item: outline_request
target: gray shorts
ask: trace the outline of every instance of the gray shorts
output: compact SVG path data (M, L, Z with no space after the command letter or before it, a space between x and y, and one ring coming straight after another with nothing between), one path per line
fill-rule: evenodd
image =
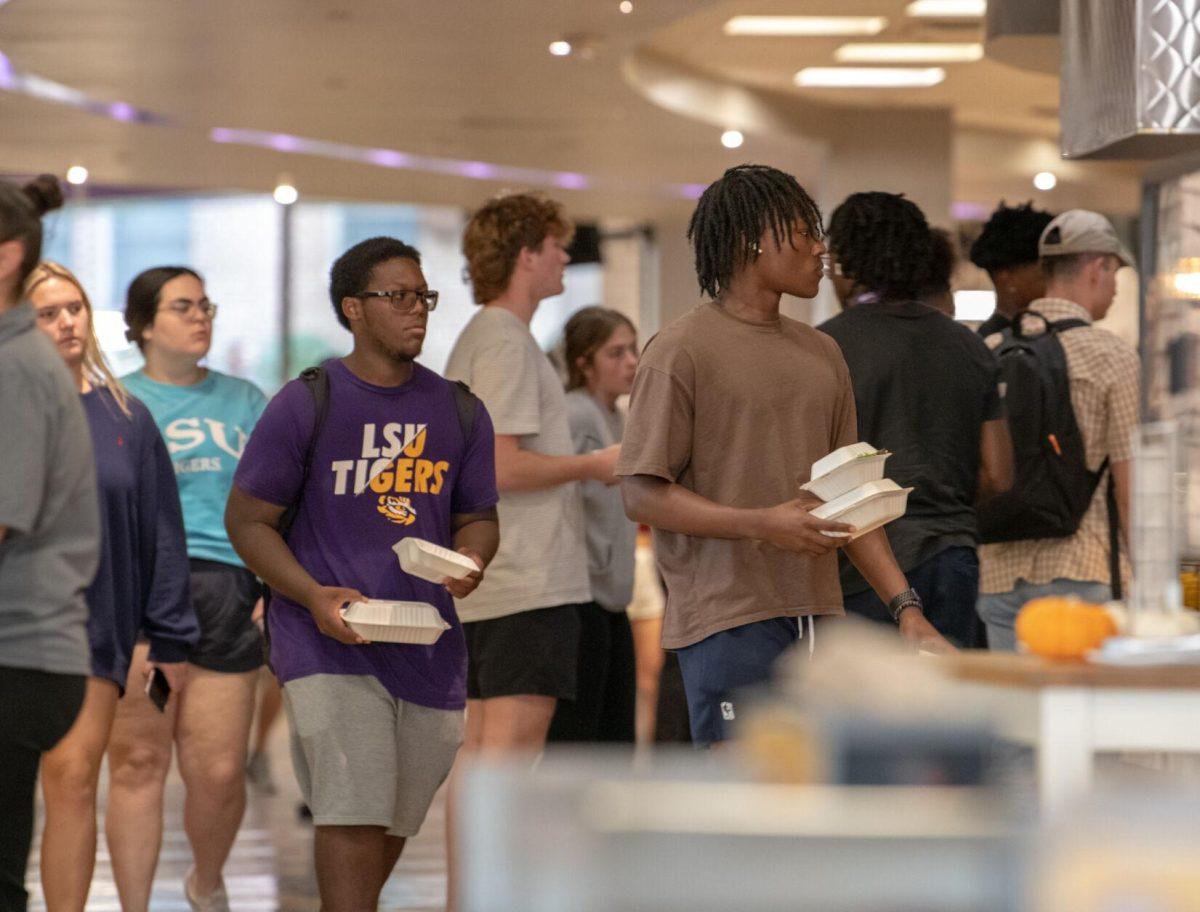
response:
M297 780L316 825L371 825L385 827L391 836L406 837L417 835L436 792L449 774L464 733L464 711L428 708L393 698L378 680L370 676L317 674L286 682L282 691L290 725L292 759Z

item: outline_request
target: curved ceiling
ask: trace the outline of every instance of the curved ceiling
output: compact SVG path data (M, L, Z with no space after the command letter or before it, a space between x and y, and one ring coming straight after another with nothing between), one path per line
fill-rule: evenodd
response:
M1030 161L1055 161L1057 80L986 61L954 68L943 87L918 93L806 93L790 83L801 64L829 61L838 41L822 39L731 39L722 34L722 23L734 13L883 14L895 23L886 38L964 33L961 28L919 27L903 21L904 0L738 0L635 0L632 15L621 15L616 0L522 0L518 2L355 0L13 0L0 7L0 49L15 71L82 92L102 110L0 90L0 171L29 172L86 164L97 183L205 190L269 190L285 172L306 196L473 205L505 186L544 182L578 213L643 219L676 218L690 210L694 190L741 160L781 162L805 181L820 177L823 124L845 124L879 106L950 107L958 133L954 183L958 199L1029 196ZM1119 163L1061 165L1063 199L1086 205L1098 174L1109 184L1105 198L1120 209L1136 205L1134 169ZM688 74L698 74L733 97L728 111L668 102L641 77L670 68L678 100L687 95ZM731 152L717 142L729 114L749 104L772 117L746 126L746 145ZM217 128L318 141L315 156L291 140L248 145L212 141ZM568 35L589 53L559 59L546 52L549 43ZM148 122L129 122L112 103L151 114ZM809 113L800 129L792 115L797 104Z
M1120 214L1136 213L1140 200L1140 162L1063 162L1058 146L1059 79L1051 73L1055 62L1040 59L1057 45L1039 36L1007 39L1006 57L1037 66L1020 68L985 57L975 62L939 64L947 74L941 85L917 89L822 89L797 87L793 76L804 67L839 67L835 52L846 43L983 43L983 20L920 20L905 15L909 0L730 0L705 6L662 27L641 44L626 69L632 84L665 108L712 124L739 127L749 132L793 133L815 141L860 132L864 142L887 142L871 130L873 116L907 110L948 110L954 126L953 195L969 209L988 209L999 199L1035 198L1053 210L1079 206ZM751 15L860 16L885 18L887 28L870 38L729 36L723 27L732 17ZM1060 183L1053 192L1035 192L1030 179L1041 170L1054 171Z

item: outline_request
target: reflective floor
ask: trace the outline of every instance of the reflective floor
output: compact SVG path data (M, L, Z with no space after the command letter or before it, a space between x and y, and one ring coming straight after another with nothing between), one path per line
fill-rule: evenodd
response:
M232 912L317 912L319 905L311 857L313 828L298 817L299 792L293 777L287 750L285 723L281 720L272 742L271 757L278 794L269 797L250 791L246 815L224 873ZM410 841L383 893L379 909L431 912L445 908L444 803L440 794L419 836ZM155 912L188 912L182 881L192 859L182 825L183 784L175 770L168 781L165 837L150 905ZM90 912L119 912L120 906L104 839L102 818L97 861L87 908ZM31 912L44 911L37 862L40 833L36 835L28 876ZM106 769L101 778L101 816L103 812Z

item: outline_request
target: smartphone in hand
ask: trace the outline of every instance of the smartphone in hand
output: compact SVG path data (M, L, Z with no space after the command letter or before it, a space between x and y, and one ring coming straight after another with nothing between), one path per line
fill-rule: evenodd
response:
M171 689L165 673L159 668L155 667L147 682L145 691L150 700L160 713L164 712L170 695Z

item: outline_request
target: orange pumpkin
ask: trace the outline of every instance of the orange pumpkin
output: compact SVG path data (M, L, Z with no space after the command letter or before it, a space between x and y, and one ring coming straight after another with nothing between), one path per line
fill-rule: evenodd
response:
M1117 635L1116 625L1107 611L1101 606L1084 602L1075 598L1054 596L1036 599L1023 606L1015 622L1016 637L1032 653L1054 659L1080 659L1108 638Z

